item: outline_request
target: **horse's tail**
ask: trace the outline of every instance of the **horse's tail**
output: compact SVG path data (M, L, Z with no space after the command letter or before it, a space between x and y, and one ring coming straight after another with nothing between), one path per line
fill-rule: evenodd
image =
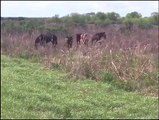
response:
M55 48L56 46L58 43L58 41L56 35L54 39L55 41Z

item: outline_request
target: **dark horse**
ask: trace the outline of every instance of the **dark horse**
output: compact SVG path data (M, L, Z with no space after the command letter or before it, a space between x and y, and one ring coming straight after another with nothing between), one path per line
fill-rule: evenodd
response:
M52 43L52 47L56 47L57 43L57 36L56 36L53 34L41 34L36 38L35 43L35 47L37 50L37 45L39 44L44 47L45 47L46 43L52 42L50 43Z
M106 33L104 32L99 32L101 33L97 33L93 35L92 40L92 45L95 40L95 44L98 40L99 42L101 39L102 38L106 39ZM101 42L100 43L101 45Z
M72 36L68 36L64 39L66 39L66 41L68 48L71 48L73 43L73 37Z
M76 38L77 44L78 46L80 44L81 36L83 34L80 33L78 34L76 34Z

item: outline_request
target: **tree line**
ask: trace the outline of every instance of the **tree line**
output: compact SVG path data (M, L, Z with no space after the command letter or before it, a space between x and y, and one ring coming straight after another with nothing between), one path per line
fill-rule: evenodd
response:
M96 13L92 12L84 14L74 13L72 13L63 17L59 17L57 14L52 17L48 18L37 18L17 17L1 17L1 24L2 30L7 30L5 31L10 33L15 32L27 32L31 33L32 31L37 30L41 32L45 31L54 32L54 33L58 32L67 33L68 29L69 28L74 26L78 27L79 26L85 28L86 28L88 24L93 24L101 27L105 27L112 24L117 24L126 25L129 23L136 25L141 28L146 29L152 28L154 26L159 25L159 21L158 18L159 14L158 12L154 12L148 17L144 17L139 13L135 11L134 12L128 13L125 17L121 17L118 13L112 12L105 13L103 12L98 12Z

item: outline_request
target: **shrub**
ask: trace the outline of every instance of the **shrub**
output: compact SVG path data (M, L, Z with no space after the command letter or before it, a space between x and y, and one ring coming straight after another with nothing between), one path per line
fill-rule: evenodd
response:
M117 79L113 76L116 76L109 72L104 72L102 75L102 79L100 79L104 82L106 82L110 83L116 80Z
M89 63L83 63L82 66L83 64L84 74L86 77L87 78L91 79L95 79L96 78L95 71L94 71Z

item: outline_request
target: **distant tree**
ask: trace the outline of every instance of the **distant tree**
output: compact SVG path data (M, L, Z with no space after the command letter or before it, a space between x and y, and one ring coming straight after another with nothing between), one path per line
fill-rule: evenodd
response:
M159 25L159 13L157 12L153 12L152 14L151 12L150 22L155 25Z
M103 21L106 19L106 14L102 12L98 12L96 15L96 17Z
M151 15L151 17L158 17L159 15L159 13L157 12L152 12Z
M85 26L85 22L86 22L85 16L77 13L72 13L71 15L71 19L75 24L76 25Z
M125 26L126 30L130 30L129 31L133 29L133 25L134 25L133 21L130 19L125 19L124 18L123 23Z
M126 16L126 18L141 18L143 16L141 14L135 11L134 12L128 13Z
M52 17L53 21L57 23L61 22L61 18L60 20L59 15L55 14L56 15Z
M93 12L89 12L91 13L86 13L87 16L94 16L96 14Z
M113 24L115 23L119 23L118 22L120 18L120 15L118 13L112 12L111 13L107 13L107 18L111 20Z
M77 13L71 13L70 16L79 16L81 14Z
M23 17L19 17L17 18L19 21L24 20L26 19Z

